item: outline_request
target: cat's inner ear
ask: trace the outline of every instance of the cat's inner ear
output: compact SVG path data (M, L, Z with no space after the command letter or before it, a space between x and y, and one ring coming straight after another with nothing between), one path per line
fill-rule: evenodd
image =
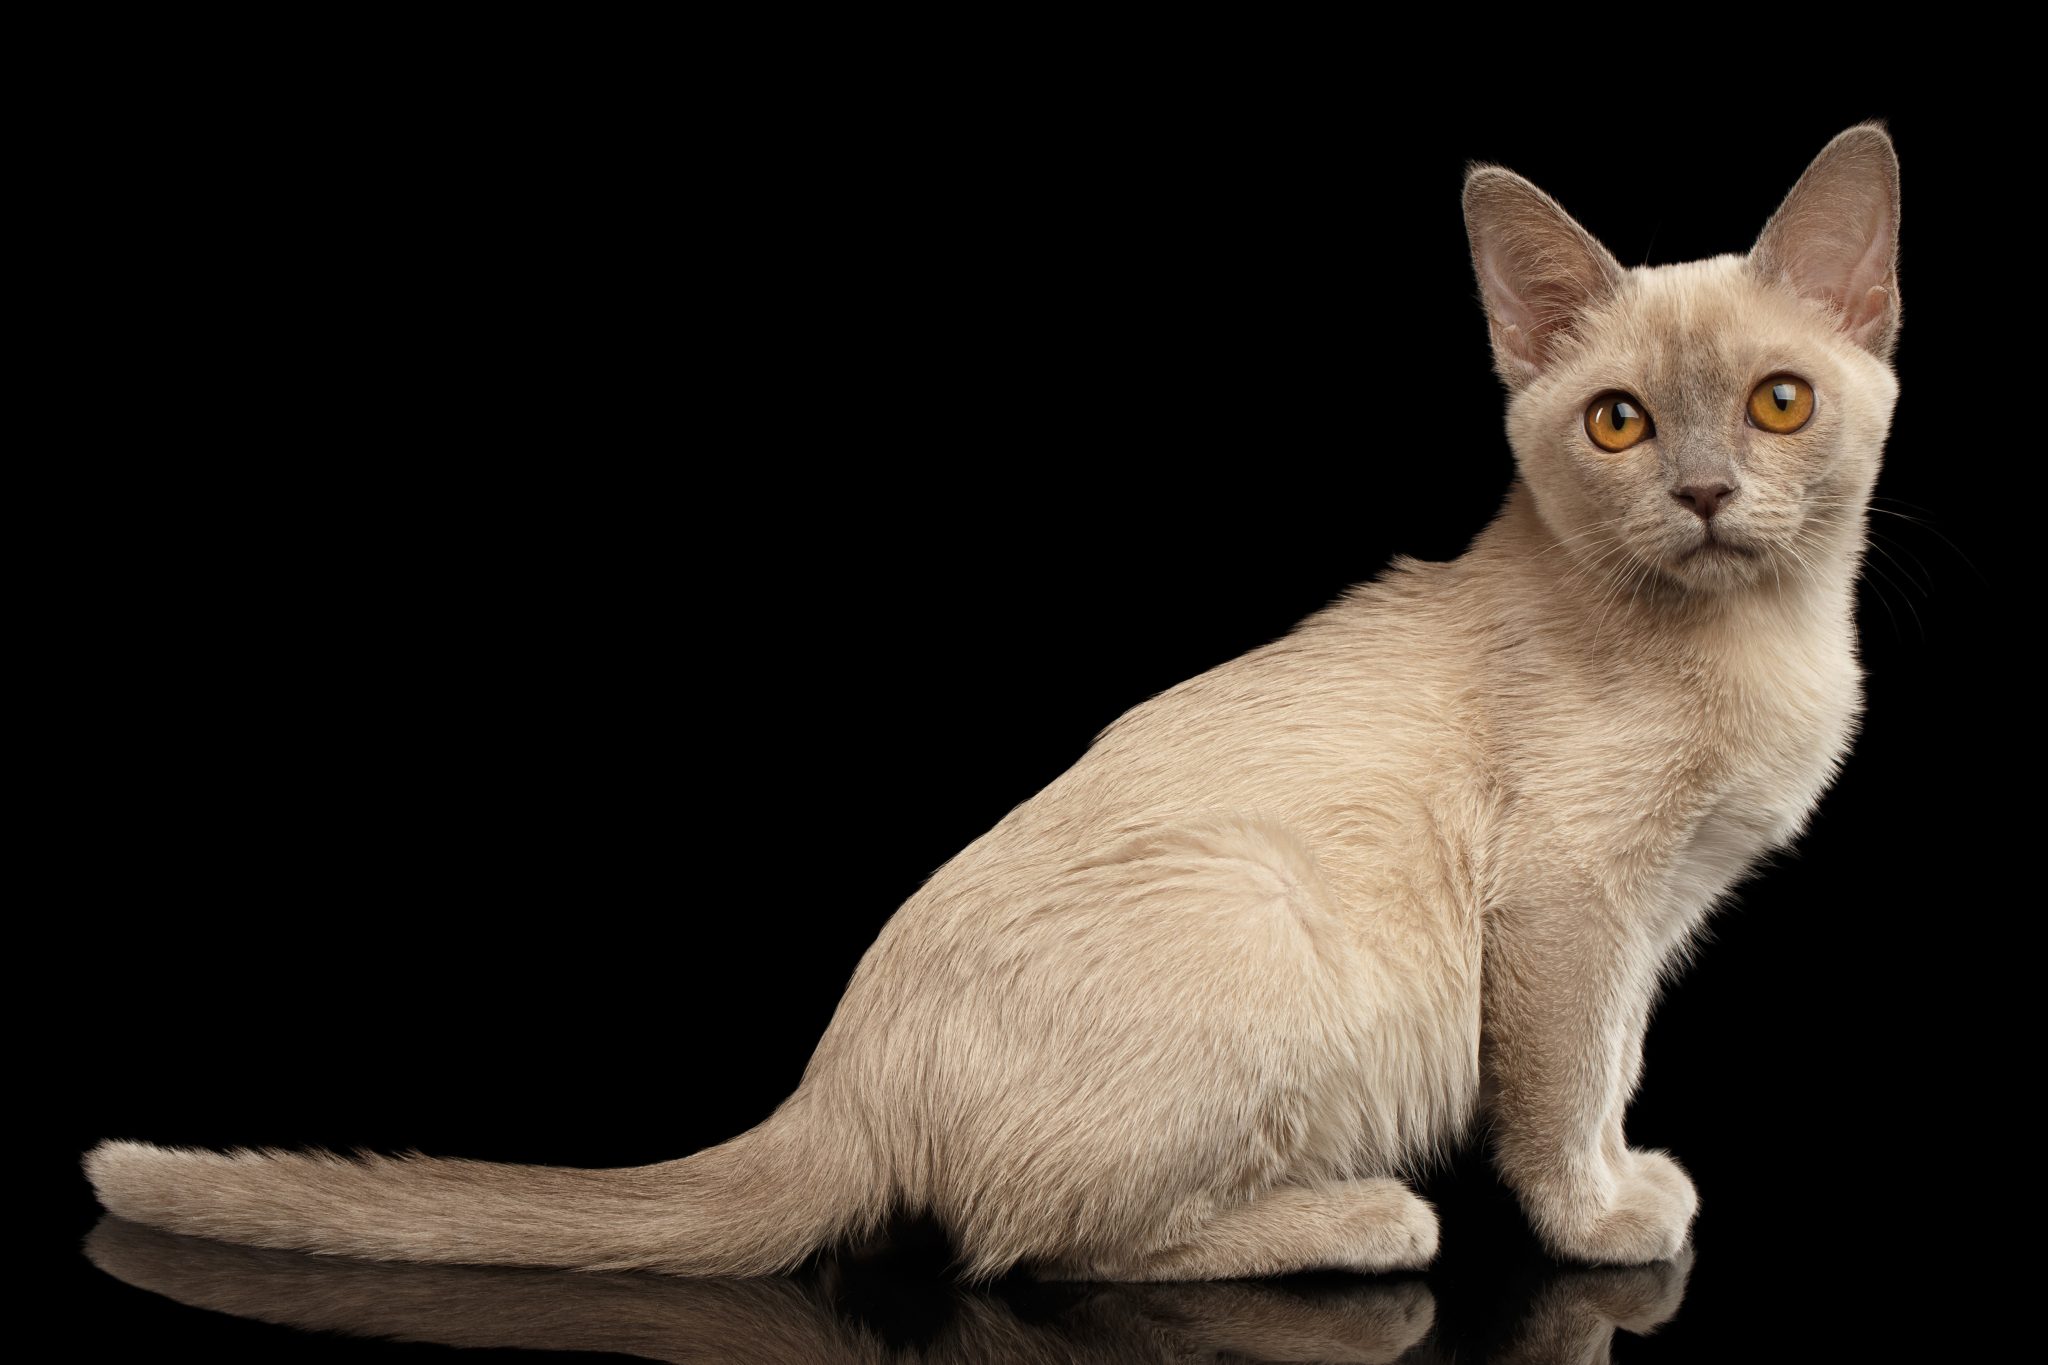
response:
M1501 166L1477 165L1467 172L1463 200L1471 251L1492 336L1496 369L1511 387L1519 387L1539 375L1553 359L1581 316L1612 293L1626 273L1617 260L1551 197L1527 179Z
M1843 333L1881 358L1892 355L1900 316L1896 274L1899 220L1899 168L1893 144L1880 122L1865 122L1838 134L1814 159L1766 225L1748 257L1748 267L1761 278L1827 304Z

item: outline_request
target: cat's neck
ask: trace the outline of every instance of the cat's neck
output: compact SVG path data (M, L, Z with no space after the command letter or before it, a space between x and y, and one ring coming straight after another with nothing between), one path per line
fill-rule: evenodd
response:
M1859 508L1811 527L1798 564L1784 566L1751 584L1727 591L1701 591L1658 573L1600 571L1554 533L1538 514L1532 490L1518 478L1500 514L1475 540L1465 562L1489 584L1489 595L1516 624L1543 630L1555 647L1574 653L1606 653L1635 646L1694 645L1714 654L1734 635L1853 635L1854 588L1865 544L1865 515Z

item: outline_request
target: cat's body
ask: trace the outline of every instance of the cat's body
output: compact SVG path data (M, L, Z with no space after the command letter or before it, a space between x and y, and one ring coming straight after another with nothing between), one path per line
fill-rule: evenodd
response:
M794 1097L757 1129L691 1158L629 1171L591 1172L432 1161L178 1152L110 1142L87 1157L100 1196L117 1214L228 1239L370 1256L741 1274L779 1271L834 1237L873 1230L893 1206L935 1212L976 1278L1022 1264L1046 1276L1219 1279L1330 1264L1368 1270L1424 1265L1436 1252L1436 1217L1398 1178L1487 1119L1498 1164L1550 1248L1572 1259L1634 1263L1671 1257L1684 1242L1698 1198L1668 1155L1628 1149L1621 1132L1654 991L1720 895L1802 828L1847 751L1862 701L1852 613L1868 501L1895 398L1897 171L1882 128L1862 124L1830 143L1749 254L1626 272L1535 187L1494 166L1471 169L1465 205L1521 473L1500 515L1454 563L1401 562L1273 642L1150 699L1112 724L1077 764L950 861L907 901L863 960Z

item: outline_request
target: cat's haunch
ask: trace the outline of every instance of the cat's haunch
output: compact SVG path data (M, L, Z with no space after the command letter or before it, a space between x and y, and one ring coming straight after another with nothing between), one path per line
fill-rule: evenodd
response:
M1671 1154L1629 1147L1623 1131L1653 997L1722 896L1802 831L1849 749L1863 704L1853 611L1870 501L1897 396L1899 170L1887 130L1873 121L1844 130L1811 162L1746 254L1626 269L1548 194L1503 166L1468 165L1463 200L1476 285L1506 398L1517 475L1496 518L1450 563L1403 558L1271 642L1150 698L1109 725L1073 766L949 861L900 907L861 962L794 1095L757 1128L690 1157L637 1169L577 1170L407 1157L181 1150L110 1140L86 1155L87 1175L113 1213L186 1234L370 1258L744 1276L782 1272L834 1240L872 1235L896 1209L932 1215L951 1232L966 1278L1217 1279L1332 1267L1374 1272L1425 1266L1438 1247L1437 1215L1402 1179L1486 1122L1497 1166L1550 1251L1572 1261L1638 1265L1680 1252L1699 1198Z

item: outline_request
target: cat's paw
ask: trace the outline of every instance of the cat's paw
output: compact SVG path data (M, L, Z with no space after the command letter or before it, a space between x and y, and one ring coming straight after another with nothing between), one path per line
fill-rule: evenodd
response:
M1600 1265L1641 1265L1673 1259L1685 1245L1698 1204L1698 1194L1689 1176L1666 1152L1631 1149L1623 1166L1615 1172L1616 1182L1612 1197L1601 1207L1578 1206L1539 1223L1538 1229L1552 1253L1560 1258Z
M1350 1268L1368 1273L1423 1269L1433 1261L1440 1247L1440 1220L1434 1207L1421 1197L1389 1180L1376 1190L1370 1207L1353 1220L1354 1238L1342 1263Z
M1629 1149L1628 1153L1635 1175L1665 1191L1676 1204L1683 1205L1685 1222L1688 1228L1698 1207L1699 1199L1696 1187L1687 1173L1669 1153L1654 1149Z

